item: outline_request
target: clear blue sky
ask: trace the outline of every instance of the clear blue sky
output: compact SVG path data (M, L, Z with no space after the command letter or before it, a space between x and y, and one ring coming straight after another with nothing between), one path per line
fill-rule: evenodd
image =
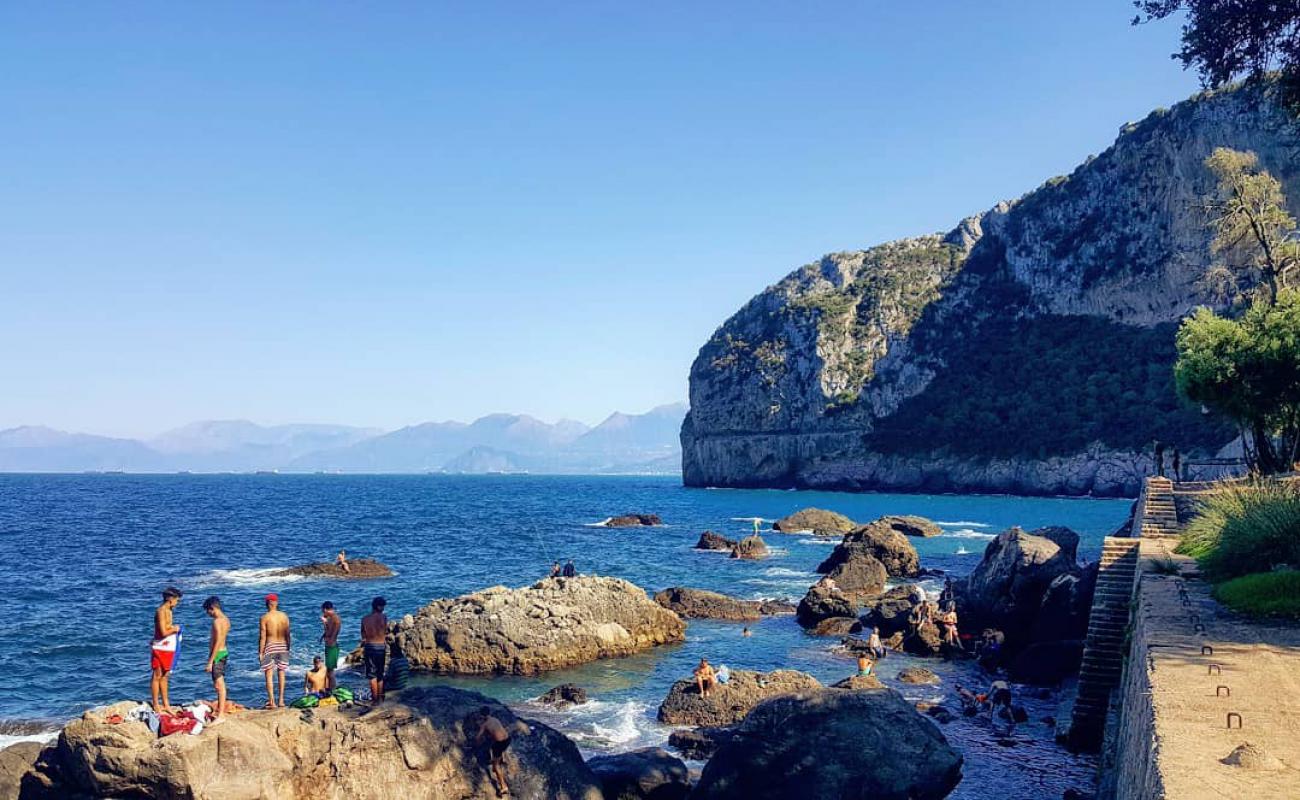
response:
M145 435L200 418L344 422L385 427L506 410L585 420L685 399L688 364L715 327L752 295L820 254L951 227L962 217L1023 193L1111 144L1121 124L1184 98L1198 87L1167 55L1176 48L1178 22L1131 28L1129 0L991 2L313 3L7 3L0 9L0 427L34 423L118 435Z

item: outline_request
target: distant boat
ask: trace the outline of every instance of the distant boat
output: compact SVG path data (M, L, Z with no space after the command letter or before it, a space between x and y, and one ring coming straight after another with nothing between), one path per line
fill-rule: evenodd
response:
M278 470L258 470L253 474L258 475L279 475Z
M126 471L122 470L106 470L101 474L110 475L124 475Z

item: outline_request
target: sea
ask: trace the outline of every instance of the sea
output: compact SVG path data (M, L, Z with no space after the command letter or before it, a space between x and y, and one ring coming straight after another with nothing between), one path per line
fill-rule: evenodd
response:
M386 596L390 619L414 611L430 601L497 585L523 587L546 575L552 562L573 559L580 572L624 578L652 592L678 584L746 597L798 599L817 578L814 570L836 541L771 531L771 521L809 505L834 510L864 522L886 514L917 514L939 522L944 535L914 540L923 566L963 576L977 564L989 540L1009 526L1066 525L1081 534L1080 558L1097 559L1103 538L1125 519L1131 503L1121 500L685 488L671 476L395 475L0 475L0 745L51 738L61 724L96 705L148 696L152 614L163 588L173 584L185 593L175 615L185 636L171 686L173 702L213 696L205 662L208 624L200 603L218 595L231 618L229 683L232 698L252 708L266 701L255 654L263 595L277 592L295 633L289 688L296 689L319 644L321 601L332 600L344 618L344 648L350 647L372 596ZM854 659L835 650L837 639L809 636L788 615L748 624L754 635L742 637L742 623L690 620L685 643L530 678L416 678L480 691L566 733L589 755L665 744L671 729L656 722L656 709L674 681L688 676L701 656L734 669L798 668L828 684L854 672ZM1097 764L1092 756L1072 754L1054 743L1051 723L1060 698L1024 690L1017 693L1031 718L1010 736L999 735L985 717L959 718L940 728L966 760L954 798L1054 799L1068 789L1092 790ZM981 687L990 680L969 663L923 662L945 679L938 687L900 684L896 672L923 661L896 653L879 664L881 678L913 701L950 703L955 683ZM285 566L330 560L342 548L353 557L374 557L394 568L395 577L369 582L275 576ZM742 561L691 547L706 528L734 538L750 533L757 518L772 555L763 561ZM562 712L532 702L547 688L567 681L586 687L593 701ZM628 511L659 514L662 527L619 529L600 527L602 520ZM340 682L361 687L361 675L344 668Z

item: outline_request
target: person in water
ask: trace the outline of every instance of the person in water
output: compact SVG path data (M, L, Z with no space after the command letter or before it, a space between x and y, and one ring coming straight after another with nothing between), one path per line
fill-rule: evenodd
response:
M224 613L220 599L216 596L210 596L203 603L203 608L212 621L211 625L209 653L204 670L210 674L216 697L216 705L213 715L212 724L222 721L228 712L227 693L225 678L228 661L227 639L230 627L230 621Z
M702 658L697 668L693 671L693 675L696 681L698 690L702 698L707 698L709 691L716 688L716 675L713 668L705 658Z
M409 662L397 641L393 641L390 646L390 656L384 680L384 693L403 690L409 682L410 671Z
M553 563L550 572L549 577L552 578L560 577L562 572L561 564L557 561Z
M572 578L577 576L576 568L572 559L569 559L563 568L562 572L562 576L566 578Z
M181 627L173 621L173 612L183 595L179 589L169 586L162 591L162 602L155 610L153 638L151 642L151 682L150 687L152 707L156 713L169 713L173 712L169 698L169 676L173 667L181 636Z
M261 669L265 678L265 685L268 699L265 708L284 707L284 695L291 643L290 621L287 615L278 609L278 594L270 593L265 596L266 612L261 616L259 624L259 643L258 650ZM273 674L278 674L278 704L273 689Z
M324 662L327 678L327 688L331 691L337 687L335 674L340 654L338 642L338 638L341 628L341 618L337 613L333 603L329 601L324 601L321 606L322 635L321 639L324 645Z
M859 654L857 660L858 671L857 675L861 677L871 676L874 665L870 658L865 654Z
M477 714L479 727L475 739L475 746L488 745L489 771L491 776L495 781L495 787L498 797L504 796L510 793L505 774L504 756L511 742L510 735L500 720L493 716L489 707L483 705Z
M350 573L350 567L347 561L345 550L340 550L336 557L336 562L340 568L345 573Z
M747 638L753 636L751 629L748 627L744 627L742 632L742 636Z
M319 697L327 695L329 691L328 685L329 677L328 671L321 656L315 656L313 660L313 667L305 674L304 689L305 694L314 694Z
M369 680L372 699L377 703L384 701L385 664L387 655L387 644L388 622L384 613L386 599L380 596L372 599L372 611L361 620L361 635L363 650L363 659L365 675Z

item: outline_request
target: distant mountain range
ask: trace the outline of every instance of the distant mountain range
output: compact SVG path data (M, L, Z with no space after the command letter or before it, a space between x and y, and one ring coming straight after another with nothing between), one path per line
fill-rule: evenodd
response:
M263 426L244 420L195 422L144 441L65 432L35 425L0 430L0 472L73 472L96 471L153 472L243 472L247 471L397 473L445 472L460 473L519 472L560 473L674 473L680 470L679 430L687 409L683 403L657 407L643 414L614 413L594 428L570 419L551 424L526 415L492 414L469 423L453 421L424 423L388 432L378 429L336 425L306 424Z

